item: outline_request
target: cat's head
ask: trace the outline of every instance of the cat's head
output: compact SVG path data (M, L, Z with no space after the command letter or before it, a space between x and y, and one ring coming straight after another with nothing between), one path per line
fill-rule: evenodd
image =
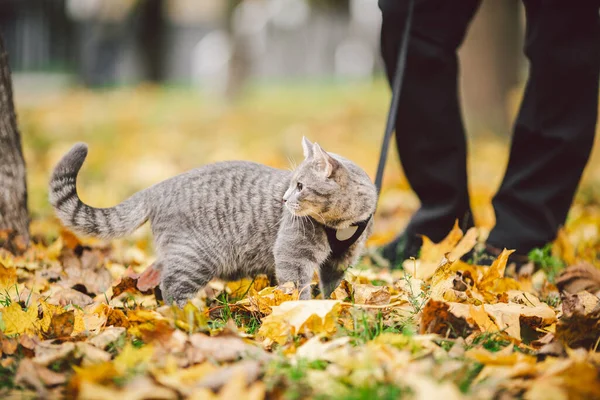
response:
M312 143L304 137L302 143L305 159L293 172L290 185L284 195L283 199L285 206L294 216L309 216L320 222L332 227L341 228L369 217L375 210L377 199L377 191L369 176L358 166L345 158L325 151L316 143Z

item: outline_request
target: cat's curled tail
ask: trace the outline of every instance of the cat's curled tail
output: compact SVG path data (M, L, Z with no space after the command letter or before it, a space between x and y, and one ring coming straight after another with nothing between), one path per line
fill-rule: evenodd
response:
M146 202L146 191L140 191L116 206L109 208L95 208L83 203L77 194L76 185L76 179L79 171L87 155L87 145L83 143L77 143L71 149L60 161L54 170L50 181L49 200L57 215L64 225L81 234L105 238L112 238L128 235L149 219L149 211Z

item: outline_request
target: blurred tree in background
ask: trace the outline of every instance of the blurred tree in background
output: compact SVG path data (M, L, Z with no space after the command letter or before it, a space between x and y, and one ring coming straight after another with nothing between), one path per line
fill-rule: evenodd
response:
M29 219L27 205L26 169L21 147L21 139L17 124L13 99L11 73L8 61L8 55L5 49L4 42L0 34L0 230L9 230L21 236L27 243L29 239Z

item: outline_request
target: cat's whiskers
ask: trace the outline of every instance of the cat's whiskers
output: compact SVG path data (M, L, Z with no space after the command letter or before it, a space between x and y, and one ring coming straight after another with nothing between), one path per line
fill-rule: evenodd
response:
M325 220L325 219L322 215L322 214L316 211L315 212L315 213L321 220L324 225L326 225Z
M315 227L311 217L309 216L305 216L307 217L303 217L306 218L311 224L314 232Z

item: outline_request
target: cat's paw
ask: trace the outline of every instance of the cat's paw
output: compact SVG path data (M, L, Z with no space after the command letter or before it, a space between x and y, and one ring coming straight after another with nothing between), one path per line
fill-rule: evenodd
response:
M161 287L162 294L165 304L172 305L172 304L176 305L181 309L185 308L184 307L193 296L193 294L182 292L172 292L167 289L162 285Z

